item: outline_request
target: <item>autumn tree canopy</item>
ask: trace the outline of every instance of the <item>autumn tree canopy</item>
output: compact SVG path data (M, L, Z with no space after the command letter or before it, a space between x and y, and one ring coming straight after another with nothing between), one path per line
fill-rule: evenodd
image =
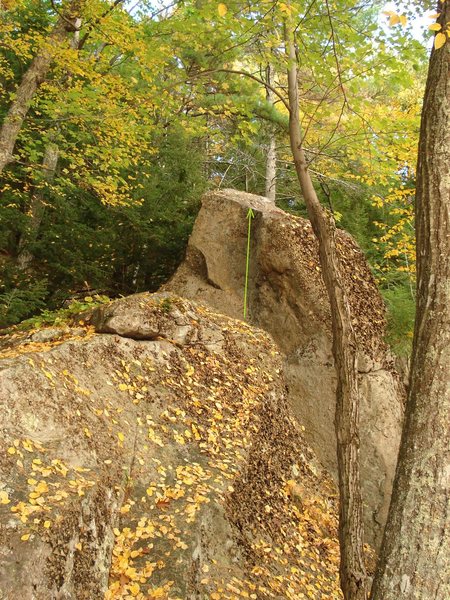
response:
M1 4L0 114L3 125L1 148L5 148L1 187L0 241L2 249L2 318L4 325L24 318L47 304L53 307L83 288L114 294L158 287L179 261L203 189L228 186L264 194L266 149L271 135L276 153L276 202L286 209L305 215L304 203L296 183L289 150L285 60L282 49L283 24L288 4L262 0L256 3L234 0L227 2L54 2L43 0L16 0ZM414 282L414 256L412 202L415 179L415 153L426 60L426 49L412 34L412 15L403 10L385 15L380 7L369 2L355 8L343 0L322 6L306 2L292 2L300 70L301 123L307 160L319 194L341 227L351 230L365 250L391 305L395 323L392 336L403 339L411 327L410 319ZM267 65L271 65L271 101L267 101ZM176 236L169 229L175 221ZM20 111L20 124L13 111Z

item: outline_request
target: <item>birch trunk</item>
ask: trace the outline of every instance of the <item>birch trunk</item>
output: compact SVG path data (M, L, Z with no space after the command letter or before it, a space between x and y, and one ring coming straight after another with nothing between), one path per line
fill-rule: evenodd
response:
M362 504L360 486L359 455L359 395L356 356L356 340L351 321L350 307L343 287L335 241L335 225L332 215L326 213L319 201L311 179L302 145L302 137L300 125L297 65L293 31L288 25L285 30L286 50L289 62L288 71L288 83L290 114L289 124L291 148L298 178L313 230L318 240L322 275L327 290L331 308L333 339L333 353L337 377L335 428L337 440L337 455L340 499L339 536L341 552L340 575L341 587L346 600L366 600L366 576L363 553Z
M416 214L417 261L417 309L410 382L404 427L392 499L378 566L371 595L372 600L448 600L450 596L450 122L450 43L448 39L444 47L432 51L423 107L417 171ZM450 0L440 4L442 13L439 19L443 30L450 19Z

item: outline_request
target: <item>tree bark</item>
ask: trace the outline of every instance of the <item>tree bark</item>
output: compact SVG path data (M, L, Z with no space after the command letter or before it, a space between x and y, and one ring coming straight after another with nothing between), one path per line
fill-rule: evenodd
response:
M41 187L34 192L29 203L28 211L30 218L30 222L28 228L28 232L21 235L18 252L17 263L18 268L22 270L28 268L33 258L29 245L37 239L45 208L44 199L44 189ZM42 183L49 182L53 179L55 174L59 157L59 150L57 145L50 141L46 146L42 163Z
M417 172L416 203L417 275L417 307L410 384L398 464L389 514L371 595L371 600L448 600L450 596L450 122L450 41L441 48L432 51L422 113ZM442 11L439 21L443 31L450 20L450 0L439 4Z
M33 258L29 245L37 239L45 208L44 199L44 190L41 186L38 190L34 190L29 203L27 211L30 217L30 221L26 232L21 235L18 247L17 265L19 269L24 270L28 268ZM50 140L45 148L42 164L41 173L41 179L43 184L47 183L52 181L55 175L60 154L59 148L54 141L58 130L55 130L50 136ZM80 38L81 18L74 17L73 22L75 31L70 42L70 48L75 49L79 48ZM67 81L68 74L66 74L61 85Z
M276 140L275 133L272 126L269 126L269 142L267 151L265 181L265 197L269 199L274 205L276 200L276 178L277 174L276 167L276 162L277 158L276 151ZM269 63L266 69L266 81L269 86L271 86L271 78L273 69ZM273 93L269 87L266 87L266 101L273 104Z
M269 199L274 205L276 200L276 178L277 174L276 165L277 158L276 151L276 139L274 133L270 131L269 138L269 142L267 150L265 181L265 197Z
M0 174L13 159L14 146L21 128L36 92L44 80L49 70L53 60L52 54L44 48L33 59L15 93L14 99L8 111L0 130ZM74 30L74 21L77 17L82 3L81 0L71 0L63 13L58 19L53 29L49 35L49 40L52 45L57 44L65 39L67 31Z
M337 441L337 455L340 499L339 536L341 552L340 575L341 587L346 600L366 600L366 576L363 553L362 503L360 485L359 448L359 395L356 356L357 345L351 321L351 312L342 281L336 247L335 238L336 229L332 215L328 214L320 204L309 173L302 145L302 137L300 125L298 83L298 73L293 30L288 24L285 29L286 52L289 60L288 73L288 83L290 114L289 125L291 148L298 178L313 230L318 240L322 276L327 290L331 308L333 339L333 353L337 375L336 408L335 425Z

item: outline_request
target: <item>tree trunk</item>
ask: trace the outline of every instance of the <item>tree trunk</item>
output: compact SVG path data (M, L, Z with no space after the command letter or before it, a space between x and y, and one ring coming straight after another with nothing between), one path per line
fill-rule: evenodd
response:
M266 164L265 185L265 197L275 204L276 198L276 162L277 158L276 151L276 142L275 135L272 131L270 134L268 147L267 152Z
M30 244L37 239L45 208L44 199L44 188L41 187L39 190L35 190L31 197L28 207L28 213L30 217L30 221L27 232L22 234L19 241L17 263L18 268L23 270L28 268L34 256L30 252ZM55 131L50 136L50 140L45 149L42 164L41 175L42 183L48 182L52 181L55 175L60 154L58 146L53 142L57 132ZM81 18L74 17L73 22L75 31L69 46L73 49L79 48L80 38ZM62 86L67 80L68 74L66 74L61 84Z
M28 209L30 220L27 233L23 233L20 239L17 262L18 268L23 270L28 268L33 257L30 251L29 245L36 240L39 230L45 208L44 201L44 191L45 187L41 187L33 193ZM50 182L54 177L56 170L59 157L59 150L57 145L50 141L46 146L42 164L42 185L45 186L45 182Z
M417 261L417 307L410 384L398 464L389 514L371 596L372 600L448 600L450 596L450 122L450 43L448 39L444 47L432 51L423 107L417 171L416 214ZM450 19L450 1L440 4L442 13L439 19L443 30Z
M53 58L52 54L44 48L33 59L15 93L14 99L8 111L0 130L0 174L13 159L13 152L17 138L34 96L36 92L44 80L50 68ZM60 16L49 36L49 40L52 45L57 44L64 40L67 31L74 30L73 24L81 5L81 0L73 0L68 4L64 14Z
M336 408L335 424L337 440L337 452L340 499L339 534L341 553L340 575L341 587L346 600L366 600L366 576L363 553L362 504L360 486L359 457L359 395L356 359L356 340L351 321L350 309L342 283L335 241L335 225L332 215L326 213L319 201L309 173L302 145L302 137L300 125L298 88L298 73L293 31L288 25L285 30L286 50L289 62L288 71L288 83L290 114L289 124L291 148L299 182L314 232L318 240L322 275L327 290L331 308L333 339L333 353L337 375Z
M276 141L274 129L270 125L269 136L269 141L266 162L265 185L265 197L275 204L276 198L276 158L277 160L276 151ZM272 69L270 63L266 69L266 81L269 86L271 86L271 81ZM273 104L273 93L269 87L266 87L266 101Z

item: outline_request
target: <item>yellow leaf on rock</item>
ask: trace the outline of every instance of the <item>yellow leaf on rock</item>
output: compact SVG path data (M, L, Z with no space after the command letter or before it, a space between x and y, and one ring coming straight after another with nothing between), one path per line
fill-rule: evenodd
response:
M10 500L7 492L4 491L0 491L0 504L6 504L10 503Z
M228 10L227 6L223 3L219 3L217 9L219 16L222 17L226 15L228 11Z
M47 484L45 481L41 481L36 485L35 490L37 492L40 496L40 494L48 492L49 489Z
M31 441L29 440L23 440L22 443L23 448L30 453L33 452L33 446Z
M21 540L23 541L27 541L30 537L31 534L29 533L27 534L25 534L21 536Z
M152 589L150 592L151 595L149 597L153 599L160 598L167 598L167 588L165 587L159 587L155 589Z

